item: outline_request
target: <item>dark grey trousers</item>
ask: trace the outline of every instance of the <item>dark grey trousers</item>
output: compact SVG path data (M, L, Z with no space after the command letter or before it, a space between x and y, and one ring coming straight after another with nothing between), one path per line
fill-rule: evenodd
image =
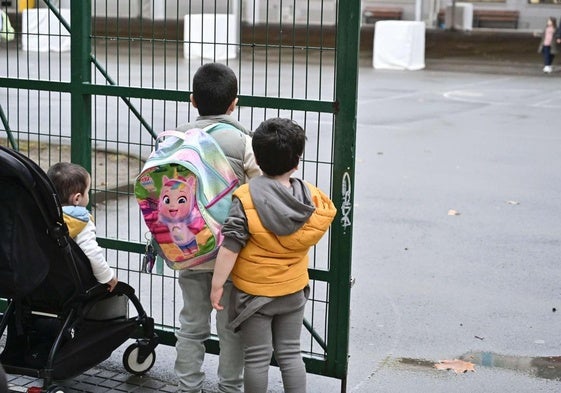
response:
M240 332L244 353L244 393L266 393L268 385L268 373L271 356L273 352L281 372L285 393L306 393L306 371L301 353L300 342L306 298L304 290L293 294L276 298L265 305L240 325Z

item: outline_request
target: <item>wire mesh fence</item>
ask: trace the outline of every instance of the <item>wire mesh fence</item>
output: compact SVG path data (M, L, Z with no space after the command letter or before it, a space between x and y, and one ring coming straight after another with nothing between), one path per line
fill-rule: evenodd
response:
M307 142L302 164L297 174L330 194L340 212L330 231L310 253L311 295L306 314L302 345L309 372L346 379L349 324L350 270L352 235L352 186L354 166L357 60L360 1L314 0L153 0L100 0L74 2L62 1L41 1L33 8L20 8L6 0L1 7L15 29L13 40L0 40L0 142L26 153L45 169L57 161L73 161L83 165L92 172L92 210L97 224L99 241L106 249L108 261L117 269L119 279L132 284L149 313L154 317L164 344L173 345L181 299L174 272L166 268L158 274L141 273L140 269L147 232L131 187L154 145L154 138L158 133L195 120L199 114L189 101L193 74L202 64L213 61L225 63L237 74L239 103L233 116L251 130L269 117L287 117L295 120L306 130ZM212 337L207 348L209 352L217 353L216 339Z

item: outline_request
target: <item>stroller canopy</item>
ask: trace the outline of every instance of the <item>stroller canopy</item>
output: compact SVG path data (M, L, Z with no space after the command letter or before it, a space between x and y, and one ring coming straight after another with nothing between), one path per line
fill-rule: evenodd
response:
M61 254L59 240L66 230L62 217L62 209L53 186L43 170L28 158L13 150L0 146L0 297L16 298L25 296L38 286L47 276L51 262Z

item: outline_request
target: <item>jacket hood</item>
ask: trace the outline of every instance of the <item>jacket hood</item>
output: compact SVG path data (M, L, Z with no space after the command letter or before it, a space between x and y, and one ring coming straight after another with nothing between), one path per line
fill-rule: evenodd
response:
M79 206L63 206L62 211L63 209L64 220L68 228L70 237L75 238L85 227L88 223L91 217L90 213L85 207Z
M286 187L277 181L265 176L261 176L250 180L249 185L250 194L253 202L263 226L278 236L283 236L291 234L295 232L302 227L315 210L315 206L312 204L310 192L303 181L295 178L291 178L292 188Z
M90 218L90 214L88 210L84 207L80 206L63 206L62 209L64 213L80 221L87 222L88 222Z

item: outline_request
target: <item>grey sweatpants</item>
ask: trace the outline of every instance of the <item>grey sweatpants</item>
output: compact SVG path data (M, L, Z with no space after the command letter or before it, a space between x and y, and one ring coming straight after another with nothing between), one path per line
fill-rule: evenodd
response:
M281 372L285 393L306 393L306 371L301 352L300 342L306 298L303 290L293 294L276 298L265 305L243 322L240 326L240 331L244 352L244 393L266 393L268 385L268 373L271 356L273 352Z
M177 341L176 345L177 357L175 363L175 373L179 379L180 391L187 393L201 393L204 377L202 366L205 354L204 341L210 337L211 329L211 314L213 310L210 301L210 295L212 272L203 272L197 273L183 272L179 275L178 282L182 291L184 305L179 316L180 328L176 333ZM240 336L227 327L228 321L228 312L218 312L216 316L216 326L219 339L220 349L218 370L219 392L224 393L242 393L243 356ZM231 282L226 282L222 303L227 310L229 306L229 294L232 288Z

